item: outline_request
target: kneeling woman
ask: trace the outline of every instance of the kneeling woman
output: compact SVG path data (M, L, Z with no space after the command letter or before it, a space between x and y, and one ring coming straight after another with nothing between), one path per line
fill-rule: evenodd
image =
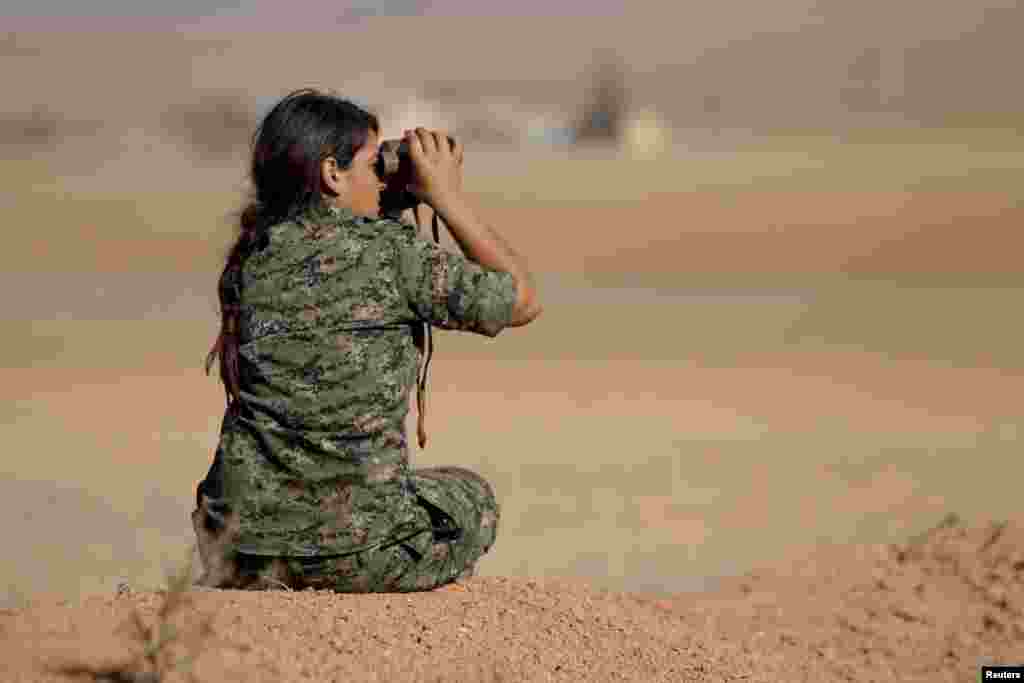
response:
M256 196L242 214L240 234L218 283L223 326L207 361L207 372L217 357L228 401L219 442L210 471L198 487L194 525L205 570L202 585L233 588L310 587L349 592L426 591L472 573L475 561L493 545L500 512L491 486L477 474L457 467L411 470L405 426L412 386L418 389L420 447L424 446L423 397L426 369L419 376L431 325L495 337L504 327L524 325L541 313L527 265L498 233L479 220L462 193L462 148L439 133L420 129L407 133L414 178L407 189L443 218L466 257L450 253L418 235L414 226L378 217L381 182L377 174L379 124L374 116L349 102L326 93L303 89L287 96L266 115L254 137L251 172Z

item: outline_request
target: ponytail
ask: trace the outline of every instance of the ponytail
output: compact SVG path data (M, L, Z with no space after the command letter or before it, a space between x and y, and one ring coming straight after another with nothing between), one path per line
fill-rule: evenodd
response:
M226 404L229 409L237 409L240 397L239 348L241 289L241 275L245 260L256 248L263 248L268 238L269 225L259 202L254 201L243 210L240 220L240 234L231 249L219 280L218 292L221 312L221 327L217 338L206 359L205 369L208 376L215 360L219 357L219 372L225 391Z

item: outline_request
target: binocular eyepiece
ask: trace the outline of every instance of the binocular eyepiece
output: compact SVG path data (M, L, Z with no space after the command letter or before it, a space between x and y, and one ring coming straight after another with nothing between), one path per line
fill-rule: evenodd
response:
M380 144L375 172L385 186L380 195L380 215L397 219L403 211L414 207L419 203L418 199L406 190L406 186L411 182L413 175L413 167L408 142L404 139L383 140ZM449 147L454 148L455 140L448 135Z

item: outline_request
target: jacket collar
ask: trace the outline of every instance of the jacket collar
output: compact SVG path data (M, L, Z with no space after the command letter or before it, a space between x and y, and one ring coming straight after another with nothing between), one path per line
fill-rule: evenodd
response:
M299 216L300 220L306 220L314 222L331 221L344 222L352 219L355 217L351 209L344 207L338 207L329 205L325 202L317 202L301 212Z

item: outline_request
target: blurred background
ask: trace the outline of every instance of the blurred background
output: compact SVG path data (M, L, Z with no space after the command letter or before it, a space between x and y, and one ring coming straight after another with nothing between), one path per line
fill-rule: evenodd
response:
M954 511L975 522L1024 516L1020 505L1024 323L1021 318L1024 175L1023 4L993 0L965 3L798 0L667 4L632 2L501 3L463 0L306 3L181 1L173 4L119 0L5 0L0 5L0 172L2 365L0 512L5 522L0 604L18 604L40 594L112 591L119 581L154 587L187 553L195 485L211 462L223 408L222 386L201 367L218 328L215 286L245 193L248 139L261 114L292 88L331 88L375 110L390 137L413 125L447 128L467 143L466 182L485 214L538 271L546 312L536 323L492 339L440 332L431 373L430 445L413 464L472 466L494 482L504 507L498 544L480 567L482 574L577 576L613 589L683 592L823 544L901 540Z

